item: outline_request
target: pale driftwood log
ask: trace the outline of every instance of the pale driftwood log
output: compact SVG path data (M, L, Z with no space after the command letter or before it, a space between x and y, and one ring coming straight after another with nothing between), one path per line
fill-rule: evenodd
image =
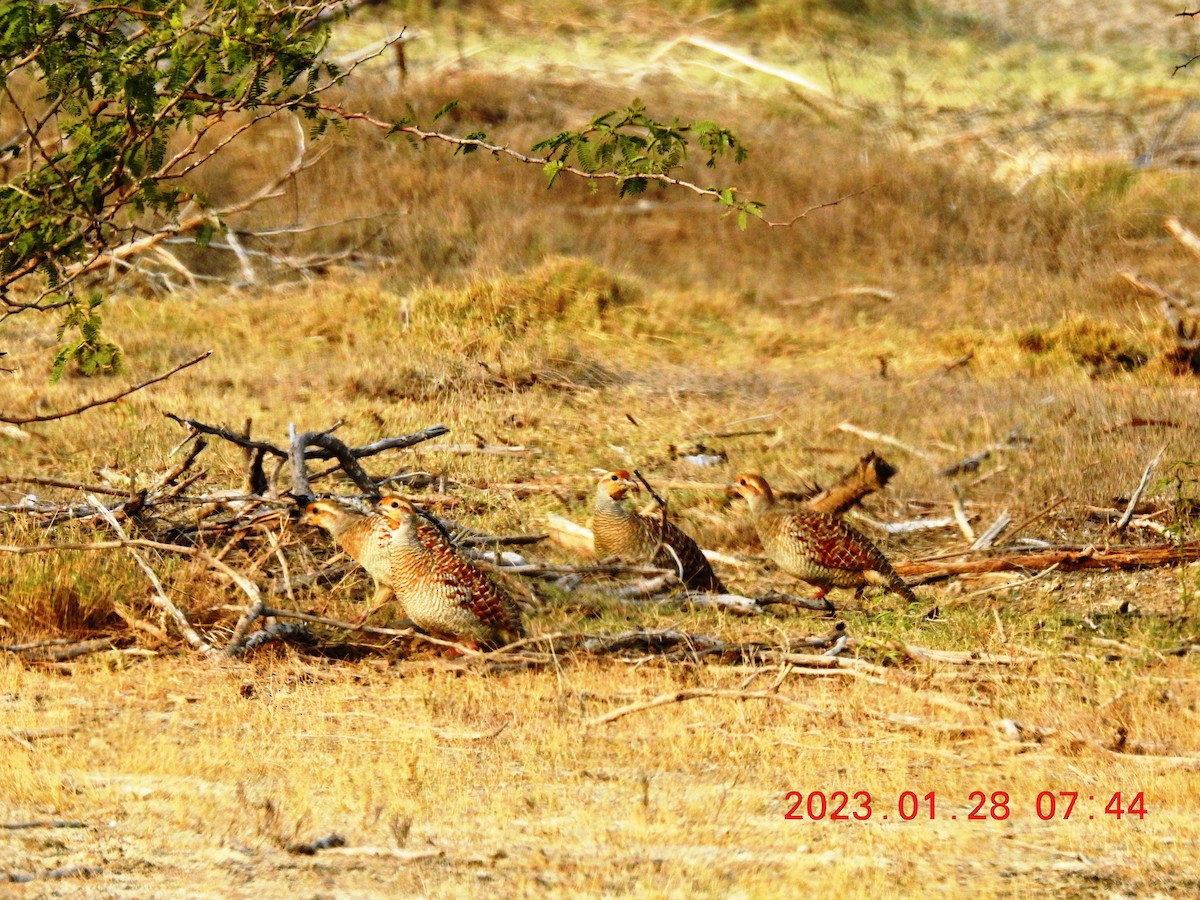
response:
M1195 255L1200 258L1200 237L1183 225L1177 217L1172 216L1167 218L1164 223L1166 228L1177 241Z
M547 532L551 541L575 553L586 556L595 556L593 533L591 529L582 526L563 516L552 513L547 513L541 517L540 522Z
M616 590L613 595L621 599L649 598L679 586L681 581L676 573L668 571L656 576L631 583Z
M891 522L883 522L868 516L861 512L856 512L847 517L882 532L889 534L906 534L925 531L946 529L955 527L957 523L955 519L950 517L915 519Z
M827 90L808 78L786 69L765 62L729 46L698 35L685 35L667 42L659 47L652 56L653 61L659 59L679 45L688 45L711 52L751 69L781 80L803 91L806 102L817 104L825 112L845 112L849 108Z

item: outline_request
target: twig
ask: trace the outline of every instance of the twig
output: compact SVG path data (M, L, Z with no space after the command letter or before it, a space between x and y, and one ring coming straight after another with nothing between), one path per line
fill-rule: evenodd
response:
M958 484L954 484L952 494L952 507L954 518L960 530L967 541L972 543L976 540L976 536L970 524L965 512L961 488Z
M1114 526L1114 532L1120 534L1125 531L1133 517L1137 506L1146 490L1149 484L1152 473L1164 454L1166 448L1164 445L1146 466L1140 480L1131 497L1124 513Z
M643 484L660 509L665 509L668 503L660 496L649 482L642 475L639 470L635 469L634 472L635 477Z
M841 654L847 646L849 641L849 634L842 634L837 638L832 646L821 655L827 657L835 657Z
M514 446L506 445L449 444L426 445L423 450L429 452L440 452L464 455L479 454L509 456L534 456L541 455L542 451L538 449L521 445Z
M62 662L77 658L97 652L101 652L116 648L111 639L102 638L49 647L42 647L18 652L22 659L39 662Z
M1003 511L986 531L977 538L970 548L972 550L983 550L989 548L1006 529L1011 522L1011 517L1007 511Z
M165 416L181 424L201 432L219 437L244 448L263 451L285 461L289 460L289 451L268 442L249 439L227 428L205 424L192 419L181 417L169 412L164 412ZM391 449L402 449L445 434L449 431L447 426L439 424L408 435L383 439L367 445L349 448L351 456L358 460ZM305 459L325 460L334 458L335 454L326 449L305 451Z
M896 438L889 435L863 429L848 422L842 422L832 430L853 434L867 440L887 444L927 460L932 460L932 455L903 442Z
M1023 530L1043 518L1063 504L1068 498L1065 496L1060 496L1040 511L1024 520L1023 520L1009 532L1015 537Z
M885 522L875 519L860 512L854 512L848 516L873 528L888 534L906 534L954 527L956 523L955 519L950 517L915 519L893 522Z
M0 484L25 484L70 489L111 496L128 497L130 492L126 489L110 488L112 487L90 485L78 482L46 477L11 475L0 475Z
M1010 590L1014 588L1028 585L1045 577L1059 568L1060 563L1056 562L1032 576L1014 581L1001 585L992 586L975 590L938 604L938 610L944 610L958 606L975 597L998 592Z
M219 652L201 637L191 626L184 614L167 596L157 575L141 554L132 546L125 547L146 574L155 590L150 600L173 620L185 640L195 649L207 656L214 656ZM114 515L93 496L89 494L86 499L98 512L127 545L130 539Z
M693 688L660 695L650 700L629 704L583 722L586 727L602 725L631 714L667 705L700 698L710 698L731 699L740 701L761 700L779 703L800 710L825 716L827 711L818 707L796 701L791 698L772 691L747 691L728 689Z
M169 371L134 385L112 396L92 401L69 410L49 414L20 417L0 413L0 422L17 425L51 421L73 416L93 408L115 402L139 390L167 379L182 370L203 361L213 354L213 350L208 350L196 357L178 365Z
M41 820L35 821L4 823L0 823L0 829L7 830L19 830L41 828L87 828L91 826L86 822L70 820Z

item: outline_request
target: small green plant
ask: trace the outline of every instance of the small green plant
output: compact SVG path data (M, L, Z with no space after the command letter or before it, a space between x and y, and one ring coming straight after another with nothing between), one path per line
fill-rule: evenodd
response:
M61 347L53 359L51 370L51 381L56 382L62 377L69 363L77 363L80 373L89 376L99 373L118 373L123 367L123 355L119 346L106 339L101 332L102 320L98 310L104 299L99 292L92 292L83 300L72 297L69 302L68 310L57 331L57 339L62 342L70 330L78 331L78 338Z

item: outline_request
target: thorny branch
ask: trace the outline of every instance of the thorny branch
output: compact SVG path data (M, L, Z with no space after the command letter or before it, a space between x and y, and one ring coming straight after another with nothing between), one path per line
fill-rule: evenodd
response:
M183 363L164 373L129 387L114 395L89 402L69 410L47 414L27 416L16 416L0 413L0 422L19 426L28 424L51 421L74 416L93 408L113 403L149 386L167 379L180 371L208 359L214 351L208 350L196 357Z

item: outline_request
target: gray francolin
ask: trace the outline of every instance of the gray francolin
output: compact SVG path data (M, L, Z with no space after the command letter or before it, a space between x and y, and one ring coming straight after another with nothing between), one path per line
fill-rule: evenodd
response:
M409 501L397 495L386 495L381 499L379 509L391 527L391 540L388 547L391 586L401 600L410 619L427 632L476 645L498 646L513 642L524 636L519 610L510 595L485 573L462 555L438 527L421 517Z
M763 548L782 570L818 588L816 599L822 599L832 587L854 588L857 594L867 585L881 586L896 593L909 602L917 602L917 598L880 550L866 537L837 517L830 514L805 509L787 510L777 507L771 487L759 474L743 473L734 478L733 489L746 500Z
M362 617L363 621L395 596L391 584L389 549L392 538L393 524L382 515L357 512L331 500L313 500L305 505L300 523L320 527L329 532L341 549L362 566L372 577L376 586L371 609Z
M725 589L696 542L670 522L626 508L621 502L631 490L637 490L637 485L626 470L605 473L599 480L595 496L593 530L595 551L599 557L615 556L674 570L689 590L714 593L725 593Z

